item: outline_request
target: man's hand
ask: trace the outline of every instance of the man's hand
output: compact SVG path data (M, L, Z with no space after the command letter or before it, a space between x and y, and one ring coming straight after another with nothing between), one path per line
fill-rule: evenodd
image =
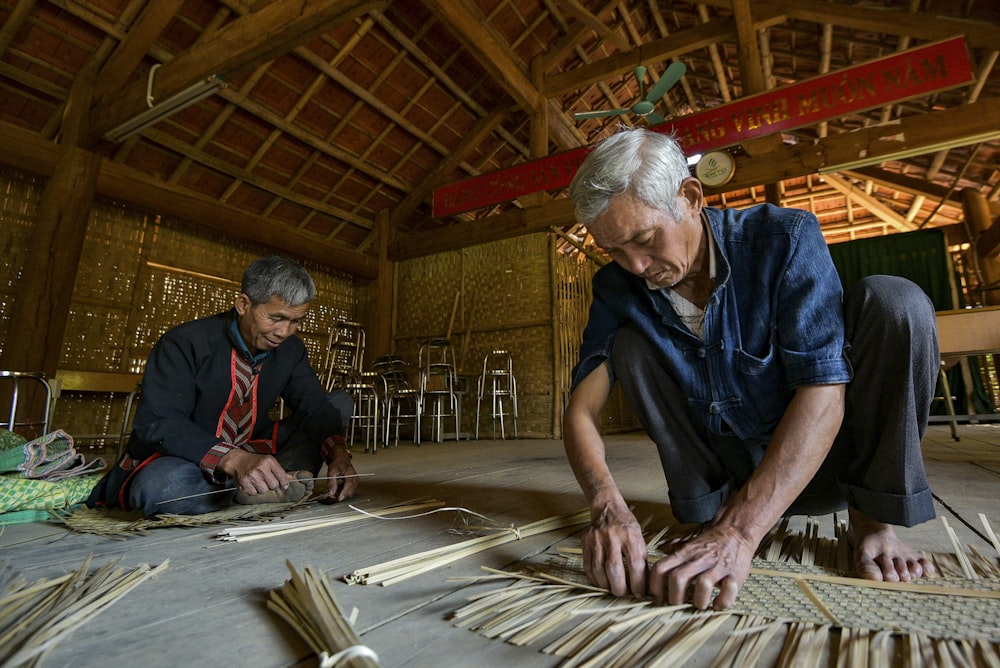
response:
M644 597L646 589L647 564L646 560L647 552L640 525L628 509L605 506L600 515L585 532L582 537L584 569L589 580L598 586L609 589L616 596L623 596L630 591L635 597Z
M753 544L735 530L716 523L682 544L680 548L653 564L649 578L649 593L662 602L665 598L671 605L678 605L689 601L700 610L711 606L718 611L732 606L740 589L748 576L757 545ZM713 601L713 592L716 587L720 591Z
M293 478L278 462L273 456L269 455L251 453L238 448L234 448L220 459L219 467L235 481L238 489L250 496L264 493L270 490L281 488L285 489Z
M343 449L337 448L332 460L328 462L327 475L332 478L339 476L352 476L329 480L328 498L333 501L341 501L353 497L358 487L358 478L350 457Z

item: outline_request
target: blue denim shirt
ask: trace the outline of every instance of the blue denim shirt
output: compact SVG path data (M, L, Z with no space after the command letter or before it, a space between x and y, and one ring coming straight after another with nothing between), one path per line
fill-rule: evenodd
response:
M815 215L804 211L762 205L743 210L704 209L716 246L716 283L706 308L704 342L685 327L661 291L648 289L645 280L612 263L598 271L593 280L593 302L573 378L573 388L605 360L610 359L616 330L631 322L662 352L659 360L679 383L695 415L712 434L734 435L745 441L765 446L798 386L848 383L852 374L845 352L841 284Z

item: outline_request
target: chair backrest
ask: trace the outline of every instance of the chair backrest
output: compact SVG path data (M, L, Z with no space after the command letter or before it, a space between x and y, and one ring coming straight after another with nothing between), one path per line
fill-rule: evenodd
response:
M42 372L0 371L0 379L5 387L0 392L0 396L9 399L8 410L0 415L0 426L12 432L17 432L31 440L49 433L49 426L52 401L52 388ZM25 412L31 413L30 418Z
M334 323L329 333L325 356L319 375L326 391L357 381L356 376L362 372L366 340L365 330L359 323L343 320Z

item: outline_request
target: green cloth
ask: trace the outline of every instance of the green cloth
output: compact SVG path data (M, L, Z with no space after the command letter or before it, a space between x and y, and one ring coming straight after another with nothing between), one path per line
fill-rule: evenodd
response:
M51 481L26 479L16 474L0 474L0 525L35 521L48 518L47 511L65 509L85 501L93 488L102 477L98 474L74 477ZM26 511L37 511L32 514Z
M98 472L104 468L105 464L99 457L88 463L83 456L76 451L72 437L62 430L56 430L37 439L18 445L17 440L6 437L0 449L0 473L20 473L26 478L41 480L55 480Z
M0 518L0 525L41 521L49 519L49 511L69 508L85 501L101 477L99 472L105 465L100 458L88 463L75 449L71 435L59 430L29 442L19 435L6 430L0 430Z

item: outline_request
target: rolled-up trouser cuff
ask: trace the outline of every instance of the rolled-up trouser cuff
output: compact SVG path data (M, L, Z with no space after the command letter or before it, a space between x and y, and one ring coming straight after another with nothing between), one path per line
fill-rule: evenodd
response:
M918 493L906 495L899 495L871 490L844 483L843 487L850 506L879 522L909 527L925 522L935 517L932 492L929 487Z

